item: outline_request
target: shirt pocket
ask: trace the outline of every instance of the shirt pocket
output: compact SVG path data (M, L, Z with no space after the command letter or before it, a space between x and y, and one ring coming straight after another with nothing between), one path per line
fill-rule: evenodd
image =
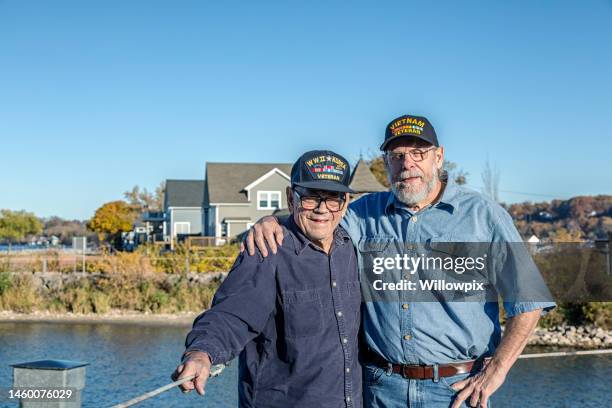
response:
M497 296L488 278L487 271L487 261L489 256L488 243L457 241L452 233L431 237L425 244L425 256L431 260L427 265L435 265L435 267L426 268L420 272L420 278L432 280L442 280L453 285L457 290L445 290L437 295L437 300L452 301L475 301L480 302L485 301L489 298L496 302Z
M285 335L289 338L297 338L310 337L318 335L323 331L323 310L321 298L317 289L310 289L312 290L288 291L283 292L283 309L285 317L284 321Z
M379 301L394 301L396 294L385 291L374 290L376 286L375 281L390 282L397 282L401 277L401 271L393 269L389 270L385 261L388 258L394 258L397 254L401 253L400 242L392 236L384 235L371 235L363 238L359 241L357 246L360 256L359 271L363 300L364 302Z

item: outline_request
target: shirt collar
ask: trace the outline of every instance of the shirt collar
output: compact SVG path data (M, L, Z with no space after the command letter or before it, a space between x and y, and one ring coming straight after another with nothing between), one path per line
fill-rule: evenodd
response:
M296 224L292 214L290 214L284 226L291 232L291 236L293 240L295 249L295 253L299 255L309 245L314 248L318 247L302 232L302 231ZM348 233L342 227L338 226L334 232L334 245L343 245L350 240Z
M457 183L452 179L445 179L442 184L443 192L442 190L442 195L438 201L432 204L432 207L434 207L445 210L452 214L457 207L458 209L460 192ZM385 211L388 215L393 208L407 208L405 204L398 200L394 193L390 191L385 207Z

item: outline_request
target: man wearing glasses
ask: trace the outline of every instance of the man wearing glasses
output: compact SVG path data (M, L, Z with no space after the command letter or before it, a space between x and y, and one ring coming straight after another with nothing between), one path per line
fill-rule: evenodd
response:
M339 224L348 207L350 171L348 163L341 155L328 151L310 151L301 156L293 166L291 173L291 187L287 188L287 200L291 214L282 227L284 238L282 246L275 255L264 257L241 254L215 295L212 307L197 318L187 338L183 360L173 375L175 379L195 374L195 379L180 386L185 392L195 389L202 395L212 364L225 363L239 354L239 407L361 407L362 391L362 373L357 354L361 296L357 272L357 256L347 233Z
M393 301L372 301L366 298L363 315L364 333L367 346L362 351L364 358L364 407L444 407L477 406L486 408L490 397L503 383L508 372L524 348L542 313L554 307L551 301L530 299L504 299L504 307L508 320L502 337L497 298L493 301L416 301L408 294L399 292ZM425 117L405 115L389 123L381 146L392 191L367 195L351 204L342 224L358 248L362 285L365 275L364 260L373 253L391 248L392 255L418 257L417 248L432 242L501 244L523 242L508 214L501 206L478 193L458 185L443 176L444 149L439 144L434 128ZM246 246L251 253L256 245L265 257L267 253L266 242L274 254L283 236L275 217L265 217L256 224L247 237ZM510 252L503 258L502 279L516 283L522 260Z

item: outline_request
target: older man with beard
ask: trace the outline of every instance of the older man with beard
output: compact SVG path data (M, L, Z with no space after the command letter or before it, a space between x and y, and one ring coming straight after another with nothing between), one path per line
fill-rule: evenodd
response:
M433 407L488 406L489 398L503 383L508 372L524 348L542 313L554 307L553 302L522 299L504 299L504 307L508 320L502 337L498 301L418 301L401 292L394 300L374 301L366 297L363 319L366 346L361 350L364 357L364 406L369 407ZM381 145L392 192L369 194L351 204L342 224L358 247L362 285L364 280L364 259L374 252L395 247L396 255L418 256L414 244L437 242L513 243L522 241L508 213L496 203L443 177L444 148L439 145L434 128L425 117L406 115L393 120L387 127L384 141ZM255 243L263 253L267 253L266 242L274 253L283 236L275 217L266 217L257 224L247 238L247 247L251 253ZM504 262L517 265L510 252Z

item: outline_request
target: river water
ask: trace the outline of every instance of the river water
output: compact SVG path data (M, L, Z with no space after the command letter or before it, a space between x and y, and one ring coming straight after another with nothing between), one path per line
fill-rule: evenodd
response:
M183 342L189 328L127 324L21 323L0 323L0 389L11 387L12 373L9 364L46 359L62 359L89 362L87 369L87 384L82 398L84 407L106 407L124 401L171 382L170 375L177 364L183 349ZM607 407L612 406L612 356L583 356L582 357L550 358L518 361L503 386L493 397L493 407ZM142 407L235 407L237 403L236 387L237 375L237 360L219 377L209 380L205 397L199 397L196 393L182 394L177 388L138 405ZM17 406L0 397L0 406L13 407Z

